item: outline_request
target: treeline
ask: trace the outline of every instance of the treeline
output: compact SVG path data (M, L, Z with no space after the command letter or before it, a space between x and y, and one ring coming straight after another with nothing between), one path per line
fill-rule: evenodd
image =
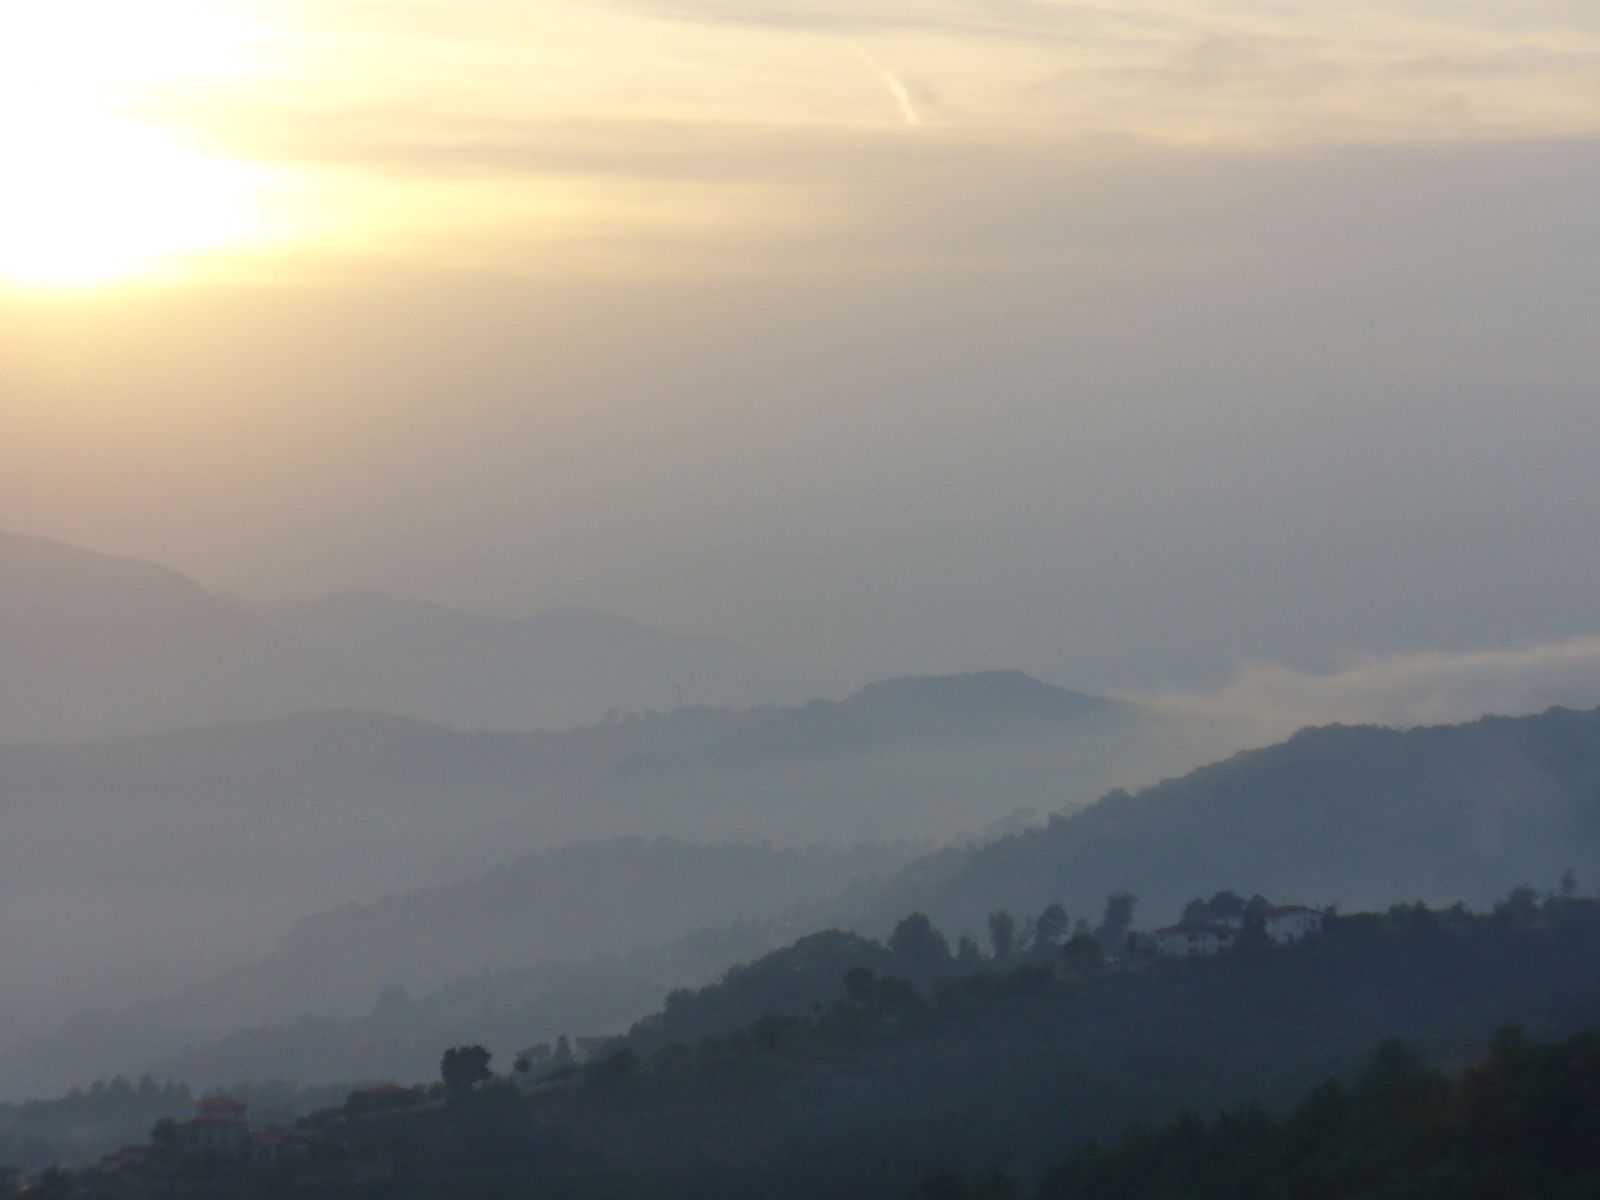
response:
M1003 1200L1014 1180L1033 1180L1074 1147L1183 1109L1214 1113L1250 1096L1271 1111L1302 1096L1308 1080L1351 1074L1379 1039L1398 1033L1438 1060L1464 1061L1508 1018L1549 1037L1600 1026L1600 901L1521 889L1488 912L1410 904L1332 919L1324 936L1293 947L1194 961L1127 960L1074 969L1061 940L1050 964L998 957L992 944L977 971L960 971L961 954L925 918L906 918L886 944L835 932L817 935L730 975L694 1010L709 1020L778 997L786 1009L694 1038L660 1041L662 1023L651 1024L581 1068L555 1071L544 1086L514 1071L501 1076L476 1052L448 1060L459 1083L443 1106L411 1102L405 1109L344 1122L336 1134L337 1153L353 1163L386 1161L396 1172L374 1195L410 1199L449 1179L452 1194L514 1197L552 1189L577 1200L618 1195L715 1200L759 1194L781 1200L894 1196L935 1166L930 1186L960 1185L962 1197ZM949 965L925 984L913 976L937 957Z
M1185 1109L1212 1114L1251 1098L1269 1113L1296 1103L1312 1080L1353 1075L1380 1039L1398 1034L1435 1062L1467 1061L1508 1020L1545 1039L1600 1028L1600 900L1520 890L1486 913L1409 904L1332 918L1324 935L1290 947L1179 962L1132 956L1082 969L1071 964L1071 925L1049 964L984 952L978 970L960 970L961 953L926 918L907 918L884 944L839 933L819 934L733 974L689 1013L720 1020L776 996L785 1007L693 1038L670 1037L660 1022L576 1067L524 1071L472 1044L444 1056L439 1088L367 1094L325 1116L317 1170L348 1173L295 1177L305 1196L344 1196L357 1173L383 1173L360 1193L372 1200L468 1195L723 1200L759 1195L774 1200L883 1200L938 1167L932 1185L1005 1189L1008 1179L1034 1181L1074 1149ZM950 965L922 983L934 958Z
M154 1121L164 1116L187 1115L194 1101L187 1086L170 1082L158 1083L147 1075L135 1082L123 1077L99 1081L58 1098L15 1104L0 1104L0 1166L31 1169L82 1157L87 1152L97 1152L125 1141L139 1140L147 1135Z
M1331 1079L1281 1116L1255 1104L1231 1108L1209 1121L1190 1111L1165 1124L1130 1133L1111 1146L1084 1146L1044 1172L1033 1194L1037 1200L1428 1200L1573 1200L1600 1195L1600 1034L1586 1033L1556 1044L1533 1044L1521 1028L1501 1029L1487 1061L1453 1077L1430 1067L1400 1039L1383 1041L1353 1084ZM1011 1177L995 1171L967 1178L950 1171L933 1171L901 1200L1008 1200L1023 1193Z
M927 992L961 979L998 972L1021 972L1019 979L1050 978L1056 971L1081 972L1123 953L1138 901L1129 893L1110 895L1096 924L1081 916L1074 921L1060 902L1020 921L1004 909L988 915L986 948L964 934L953 943L924 913L914 913L900 920L884 943L835 929L811 935L751 962L730 968L719 982L697 989L679 989L667 995L661 1011L637 1023L627 1035L628 1046L645 1055L668 1045L722 1035L765 1018L816 1014L837 999L842 979L852 1000L861 1000L863 987L881 988L891 998L909 989ZM861 972L873 976L869 985Z

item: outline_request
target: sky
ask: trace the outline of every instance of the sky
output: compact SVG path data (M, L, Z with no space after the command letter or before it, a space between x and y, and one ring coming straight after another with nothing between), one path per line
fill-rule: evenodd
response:
M1595 449L1600 443L1600 9L1590 0L1273 1L761 0L54 0L0 11L0 526L172 564L217 590L268 599L363 586L503 615L580 604L689 632L728 635L848 683L900 672L1019 667L1084 688L1210 688L1295 671L1359 670L1360 656L1495 653L1600 634Z

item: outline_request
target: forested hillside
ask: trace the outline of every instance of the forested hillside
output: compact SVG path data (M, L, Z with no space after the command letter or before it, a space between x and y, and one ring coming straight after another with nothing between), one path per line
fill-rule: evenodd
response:
M1047 826L915 867L883 901L878 922L921 908L958 931L979 931L986 913L999 905L1031 913L1060 898L1073 913L1089 911L1110 891L1133 890L1151 910L1170 911L1225 878L1244 891L1349 907L1388 903L1398 885L1413 899L1483 903L1525 882L1556 880L1568 867L1593 874L1600 865L1600 710L1582 712L1558 708L1526 718L1489 717L1464 725L1409 729L1333 726L1305 730L1279 745L1240 754L1136 793L1115 791L1087 808L1054 816Z
M1600 1194L1600 1035L1585 1033L1559 1044L1535 1044L1514 1026L1499 1031L1486 1061L1454 1076L1428 1068L1401 1040L1385 1040L1350 1084L1331 1079L1282 1117L1256 1106L1236 1107L1207 1122L1191 1112L1172 1123L1130 1135L1109 1148L1085 1148L1046 1171L1037 1190L1038 1200L1239 1200L1246 1197L1340 1200L1386 1197L1448 1197L1452 1200L1569 1200ZM996 1200L993 1181L938 1172L925 1178L904 1200Z
M444 1061L479 1059L473 1074L445 1073L443 1087L395 1092L380 1112L355 1104L319 1124L320 1172L295 1176L307 1196L331 1196L363 1177L372 1197L563 1195L567 1197L893 1197L938 1170L943 1180L1034 1179L1070 1151L1189 1109L1206 1114L1252 1102L1274 1113L1298 1100L1311 1080L1356 1074L1378 1040L1399 1035L1444 1068L1469 1064L1508 1021L1544 1038L1581 1032L1600 1023L1600 902L1569 892L1546 897L1519 890L1487 914L1410 905L1334 919L1324 936L1282 949L1257 942L1215 959L1104 961L1065 942L1047 959L1035 947L958 966L936 928L917 915L905 920L887 945L825 933L739 972L692 1003L702 1016L715 1006L726 1030L683 1041L652 1021L579 1067L542 1048L522 1059L506 1048L461 1049ZM220 1196L250 1181L200 1175ZM756 1005L771 1009L753 1023L733 1024ZM823 982L850 962L830 989Z
M1320 941L1214 959L1104 968L1060 950L1055 964L986 962L964 973L951 962L931 986L910 983L929 968L927 931L902 934L893 947L814 938L774 961L732 974L721 990L729 1019L738 1017L735 994L757 995L774 1010L759 1020L687 1042L651 1038L647 1024L576 1092L534 1093L528 1113L542 1140L497 1142L506 1154L559 1173L573 1196L633 1185L652 1195L890 1196L930 1166L975 1173L998 1167L1028 1179L1071 1147L1189 1107L1207 1113L1251 1099L1276 1109L1303 1094L1307 1081L1356 1071L1376 1040L1400 1035L1440 1064L1470 1062L1504 1022L1519 1022L1542 1036L1578 1032L1600 1023L1600 902L1518 894L1486 916L1401 905L1384 914L1340 918ZM819 1007L812 984L850 960L860 967ZM791 1004L771 1005L776 981L786 977Z

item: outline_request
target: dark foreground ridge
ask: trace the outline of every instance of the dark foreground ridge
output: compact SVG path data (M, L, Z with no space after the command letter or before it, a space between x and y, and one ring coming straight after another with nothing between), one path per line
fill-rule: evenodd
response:
M1539 1037L1562 1037L1600 1026L1600 901L1576 896L1569 885L1561 896L1519 891L1486 914L1412 906L1328 919L1322 934L1277 947L1243 926L1233 953L1175 960L1142 951L1137 938L1123 953L1103 956L1092 931L1041 942L1036 917L1031 942L1010 939L1003 920L992 953L966 943L953 953L925 918L908 918L887 944L826 932L732 973L713 989L677 994L660 1015L606 1046L536 1048L501 1064L483 1047L452 1047L434 1086L364 1088L290 1131L258 1139L242 1160L198 1154L173 1131L70 1182L81 1197L253 1197L265 1195L411 1200L427 1197L856 1198L900 1196L923 1180L931 1197L1044 1178L1048 1196L1121 1194L1058 1190L1093 1186L1100 1161L1082 1148L1187 1110L1210 1114L1252 1101L1267 1115L1302 1098L1311 1080L1353 1077L1379 1040L1398 1035L1446 1069L1476 1060L1501 1025L1517 1022ZM1261 1137L1289 1137L1306 1118L1256 1116ZM1203 1138L1233 1137L1237 1114L1212 1127L1189 1119L1181 1128ZM1371 1110L1360 1082L1347 1117L1357 1131ZM1600 1102L1600 1081L1591 1080L1574 1121ZM1232 1192L1131 1191L1129 1195L1218 1197ZM1237 898L1219 892L1206 919ZM1262 1190L1241 1195L1323 1194Z
M1429 1068L1402 1040L1384 1040L1351 1086L1331 1079L1282 1117L1259 1106L1235 1107L1209 1122L1190 1112L1165 1125L1129 1134L1109 1148L1085 1147L1043 1173L1036 1200L1350 1200L1367 1197L1491 1200L1600 1196L1600 1036L1589 1032L1555 1045L1532 1045L1521 1029L1506 1027L1496 1035L1488 1061L1453 1077ZM927 1174L903 1200L1003 1200L1022 1195L1014 1180L1000 1173L968 1177L937 1169Z

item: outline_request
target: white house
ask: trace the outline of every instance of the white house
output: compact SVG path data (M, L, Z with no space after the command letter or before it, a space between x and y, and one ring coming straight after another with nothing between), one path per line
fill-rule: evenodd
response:
M1232 925L1221 923L1181 924L1156 931L1156 953L1162 957L1208 957L1231 951L1237 942L1239 930Z
M1324 926L1324 914L1318 910L1301 905L1290 905L1269 909L1263 915L1263 925L1268 938L1276 945L1286 945L1296 943L1311 935L1321 932Z

